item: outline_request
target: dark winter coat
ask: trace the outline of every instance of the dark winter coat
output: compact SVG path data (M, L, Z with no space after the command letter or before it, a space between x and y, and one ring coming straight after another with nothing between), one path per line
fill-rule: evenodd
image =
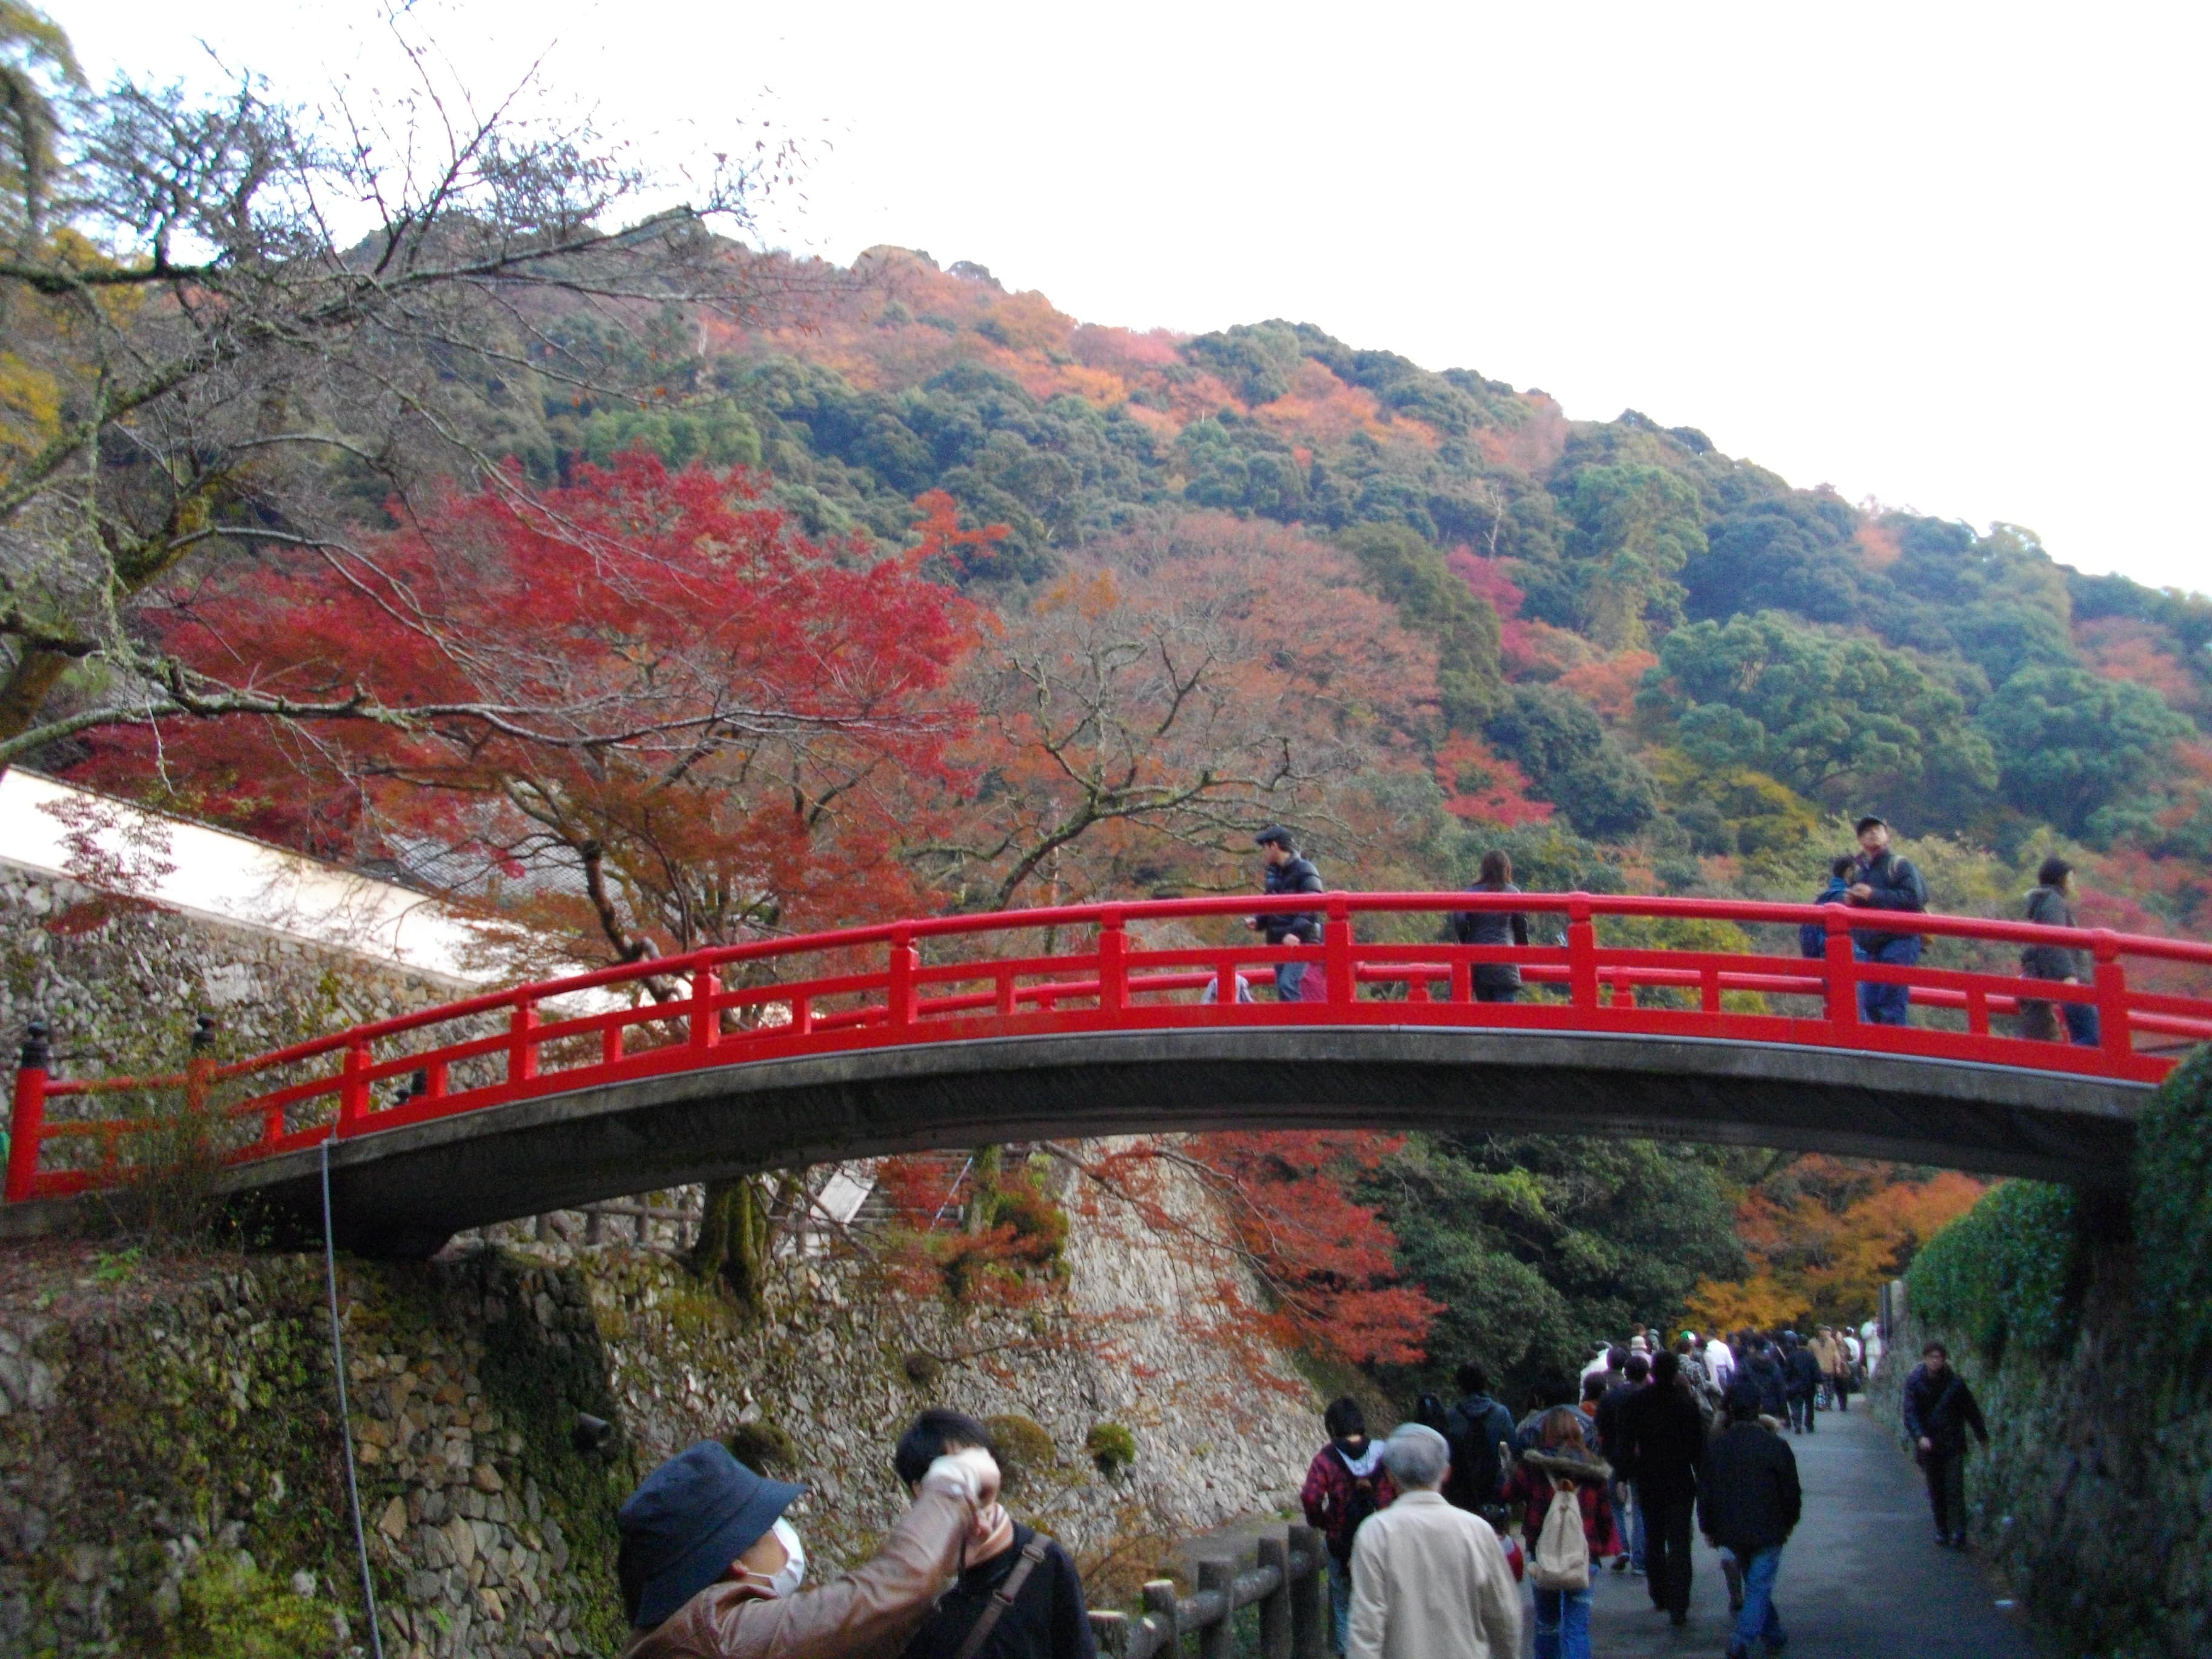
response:
M1923 1363L1910 1374L1903 1392L1903 1416L1907 1435L1914 1440L1929 1439L1936 1456L1961 1455L1966 1450L1968 1429L1985 1445L1990 1438L1983 1416L1968 1385L1954 1368L1946 1367L1940 1379Z
M1878 859L1862 859L1856 872L1857 880L1872 889L1869 898L1852 901L1854 907L1902 913L1922 913L1927 909L1928 894L1925 882L1911 862L1892 851L1885 851ZM1854 941L1870 956L1910 933L1854 929Z
M1445 1433L1452 1452L1452 1467L1443 1493L1457 1507L1472 1510L1494 1501L1516 1457L1515 1425L1509 1407L1483 1394L1473 1394L1461 1400L1447 1413ZM1462 1467L1479 1441L1486 1439L1493 1448L1498 1480L1489 1491L1478 1490L1472 1468Z
M1079 1572L1065 1548L1057 1541L1047 1540L1045 1553L987 1638L977 1659L1096 1659L1097 1650ZM939 1601L928 1621L905 1648L900 1659L955 1659L994 1593L1010 1576L1036 1534L1018 1522L1011 1547L990 1560L963 1572Z
M1758 1389L1759 1411L1778 1417L1787 1416L1788 1388L1783 1365L1771 1347L1753 1353L1743 1362L1740 1373L1752 1381Z
M1635 1480L1638 1490L1658 1499L1689 1498L1698 1486L1698 1468L1705 1449L1705 1417L1687 1387L1678 1381L1651 1384L1625 1401L1620 1413L1620 1448L1607 1453L1623 1474Z
M1303 856L1296 856L1279 866L1270 864L1264 872L1263 890L1269 895L1319 893L1325 890L1316 865ZM1268 945L1280 945L1293 938L1304 944L1318 944L1322 937L1321 919L1316 913L1270 913L1262 918L1262 932Z
M1808 1399L1814 1396L1823 1378L1823 1371L1819 1358L1808 1346L1801 1344L1790 1351L1786 1360L1787 1392L1790 1397Z
M1481 911L1453 913L1449 918L1450 934L1461 945L1528 946L1530 939L1526 915L1516 912ZM1509 963L1476 964L1474 972L1474 983L1486 989L1518 988L1522 982L1519 968ZM1517 893L1522 890L1510 883L1496 886L1478 883L1467 890L1480 893Z
M2086 983L2093 977L2093 969L2088 951L2053 945L2036 945L2023 948L2021 956L2021 971L2026 977L2059 981L2073 978ZM2073 928L2079 925L2062 889L2038 885L2029 893L2025 920L2040 925Z
M1755 1422L1735 1422L1711 1442L1696 1498L1698 1523L1701 1532L1744 1561L1762 1550L1784 1545L1802 1516L1802 1490L1793 1451L1781 1437Z
M1649 1382L1631 1382L1624 1381L1609 1389L1600 1399L1595 1414L1596 1431L1596 1449L1609 1461L1619 1463L1623 1437L1620 1413L1628 1401L1650 1386Z

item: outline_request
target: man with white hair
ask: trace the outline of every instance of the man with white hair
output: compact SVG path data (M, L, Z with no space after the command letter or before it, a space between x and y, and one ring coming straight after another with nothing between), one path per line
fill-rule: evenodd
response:
M1348 1659L1518 1659L1521 1644L1521 1604L1503 1541L1490 1523L1446 1502L1439 1490L1449 1469L1449 1448L1443 1435L1421 1425L1407 1424L1395 1430L1382 1448L1383 1459L1400 1492L1395 1503L1363 1521L1354 1539Z

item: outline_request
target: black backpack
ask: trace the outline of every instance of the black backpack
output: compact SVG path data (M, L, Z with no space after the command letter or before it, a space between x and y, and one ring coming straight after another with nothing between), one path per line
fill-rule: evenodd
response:
M1446 1437L1451 1449L1451 1468L1444 1495L1457 1507L1472 1511L1495 1503L1502 1487L1504 1473L1498 1439L1490 1428L1495 1408L1486 1398L1480 1413L1470 1415L1464 1402L1452 1408Z
M1378 1510L1376 1474L1363 1476L1352 1474L1351 1496L1346 1506L1346 1517L1341 1534L1345 1540L1347 1553L1359 1526Z

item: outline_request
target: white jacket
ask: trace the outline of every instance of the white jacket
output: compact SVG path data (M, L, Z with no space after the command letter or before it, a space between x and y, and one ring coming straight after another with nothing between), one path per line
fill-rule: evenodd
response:
M1355 1537L1352 1559L1352 1593L1347 1659L1518 1659L1521 1649L1521 1601L1501 1538L1489 1523L1447 1503L1439 1493L1418 1490L1401 1493L1392 1505L1363 1521Z

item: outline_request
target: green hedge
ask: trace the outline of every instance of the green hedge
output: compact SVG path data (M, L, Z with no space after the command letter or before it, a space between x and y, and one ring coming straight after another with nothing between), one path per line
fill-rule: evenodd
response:
M2196 1376L2212 1353L2212 1047L2201 1047L2167 1080L2138 1123L2134 1202L2141 1316L2158 1343L2166 1349L2174 1376Z
M1908 1273L1909 1305L1916 1321L1963 1334L1992 1365L2011 1347L2045 1356L2062 1353L2070 1346L2077 1323L2079 1260L2075 1195L2070 1188L2015 1180L1996 1188L1972 1211L1936 1234L1917 1255Z

